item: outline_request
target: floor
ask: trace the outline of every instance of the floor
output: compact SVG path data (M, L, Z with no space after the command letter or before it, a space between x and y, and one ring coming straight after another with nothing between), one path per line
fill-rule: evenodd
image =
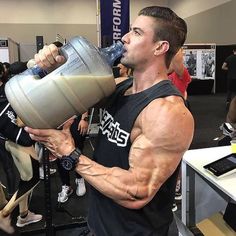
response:
M214 138L221 136L221 132L219 129L220 124L224 122L226 114L225 103L225 94L213 94L211 95L195 95L189 96L190 108L195 120L195 134L190 149L201 148L213 146L217 146L217 142ZM50 235L62 236L66 235L75 236L81 236L85 235L86 227L87 204L88 192L84 197L79 197L74 193L67 202L61 205L58 205L57 200L57 194L61 189L61 184L57 173L51 176L51 206L47 206L47 209L51 207L52 219L52 224L51 231L46 234L52 236ZM44 200L45 198L44 187L44 181L42 181L34 191L30 204L30 210L44 215L45 220L45 206ZM43 221L32 225L30 225L18 230L15 235L34 235L39 236L46 235L44 228L45 228L45 221ZM174 236L178 235L178 233L175 222L173 222L170 228L169 236ZM92 148L89 141L87 139L85 149L85 153L90 156L92 156ZM12 214L13 225L18 214L18 209L16 208ZM181 202L178 202L178 209L176 213L178 217L181 217ZM0 165L0 178L4 184L5 182L5 178L2 174L2 170ZM75 188L73 173L71 174L72 183ZM0 231L0 235L6 235ZM92 138L92 144L94 141Z

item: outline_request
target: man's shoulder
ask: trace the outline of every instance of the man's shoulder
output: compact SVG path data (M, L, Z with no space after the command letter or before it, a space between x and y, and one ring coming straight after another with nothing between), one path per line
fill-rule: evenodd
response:
M173 142L178 146L177 149L182 151L186 149L189 145L192 139L194 127L194 120L191 114L184 104L182 98L175 96L171 96L164 98L156 99L147 106L140 115L138 119L138 126L137 126L144 137L145 137L155 146L162 146L169 145L172 141L172 140L177 138L179 139Z
M177 96L173 95L172 96L168 96L163 98L159 98L155 99L147 105L147 107L143 110L141 114L146 120L145 124L151 123L153 122L150 121L155 120L158 122L165 122L163 123L173 122L176 118L180 116L184 113L189 113L188 109L186 107L182 98L182 97Z

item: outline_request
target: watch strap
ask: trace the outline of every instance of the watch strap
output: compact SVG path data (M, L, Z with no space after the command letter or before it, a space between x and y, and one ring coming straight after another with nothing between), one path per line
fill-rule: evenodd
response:
M70 171L75 169L76 165L79 161L79 158L81 154L81 152L79 148L75 148L71 153L70 155L66 156L62 156L62 159L61 157L60 162L62 166L65 170Z
M75 164L78 163L80 155L82 154L80 149L77 147L74 149L74 152L73 150L69 156L71 157L71 160L72 158L75 162Z

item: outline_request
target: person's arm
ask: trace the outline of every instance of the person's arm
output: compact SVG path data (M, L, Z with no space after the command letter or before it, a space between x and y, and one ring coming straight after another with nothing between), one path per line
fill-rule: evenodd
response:
M226 117L226 122L228 122L235 125L236 123L236 97L234 97L230 103L229 110Z
M188 148L191 142L193 134L193 119L189 111L185 107L181 98L177 98L169 97L170 98L158 99L154 101L145 108L136 121L133 129L131 135L132 146L129 155L129 162L130 168L126 170L116 167L108 168L97 163L82 154L75 170L95 188L103 194L109 197L122 206L132 209L139 209L146 205L153 197L162 185L173 173L181 160L183 154ZM73 151L74 147L70 139L66 129L59 134L52 130L34 130L27 127L27 131L34 135L31 137L36 140L46 141L45 145L50 148L54 148L54 152L58 156L67 155ZM61 142L52 144L57 140L61 139Z
M129 155L129 170L124 170L118 167L108 168L102 166L83 156L82 157L76 169L92 186L105 195L111 198L119 204L125 207L133 209L137 209L141 208L151 200L162 185L173 173L177 167L184 153L188 148L191 142L193 134L193 120L191 114L184 106L181 100L177 106L172 106L175 100L169 99L159 99L153 102L141 113L136 122L131 135L132 146ZM158 118L156 115L158 111Z
M226 62L224 62L222 66L222 70L228 70L228 67Z
M78 127L78 131L79 131L81 135L86 135L88 130L88 126L89 120L88 112L86 112L82 114L81 119L79 122Z

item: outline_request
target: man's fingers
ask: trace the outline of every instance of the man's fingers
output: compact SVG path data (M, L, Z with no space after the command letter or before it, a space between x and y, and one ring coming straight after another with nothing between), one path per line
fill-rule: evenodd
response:
M38 136L48 136L48 134L50 130L48 129L49 130L43 129L34 129L27 126L23 129L25 129L25 131L31 134Z
M55 58L56 62L60 64L63 64L66 60L63 56L59 55L58 54Z
M57 53L58 53L58 51L57 47L53 44L48 46L46 44L43 48L44 52L42 55L44 59L45 57L45 62L49 62L51 64L49 65L54 65L56 62L55 58Z
M25 131L29 133L32 140L34 140L40 142L48 142L50 138L51 137L52 137L55 131L56 130L50 129L35 129L28 127L24 127Z
M45 45L42 50L39 51L37 59L36 63L37 61L38 63L38 59L45 67L50 67L56 63L56 62L53 56L49 47L50 46Z
M35 62L40 68L47 69L47 67L45 67L45 65L41 62L38 54L35 54L34 58L35 60Z
M74 119L71 119L67 121L63 126L63 130L70 130L70 128L72 124L74 121Z
M35 61L37 65L44 69L49 69L47 68L55 67L55 65L59 63L63 63L65 60L66 59L62 56L59 56L59 52L57 47L53 44L49 44L51 45L46 45L36 54L35 55Z
M48 45L45 51L45 53L49 58L49 56L53 58L52 64L53 63L55 63L56 59L56 58L59 54L59 51L56 45L52 44Z

